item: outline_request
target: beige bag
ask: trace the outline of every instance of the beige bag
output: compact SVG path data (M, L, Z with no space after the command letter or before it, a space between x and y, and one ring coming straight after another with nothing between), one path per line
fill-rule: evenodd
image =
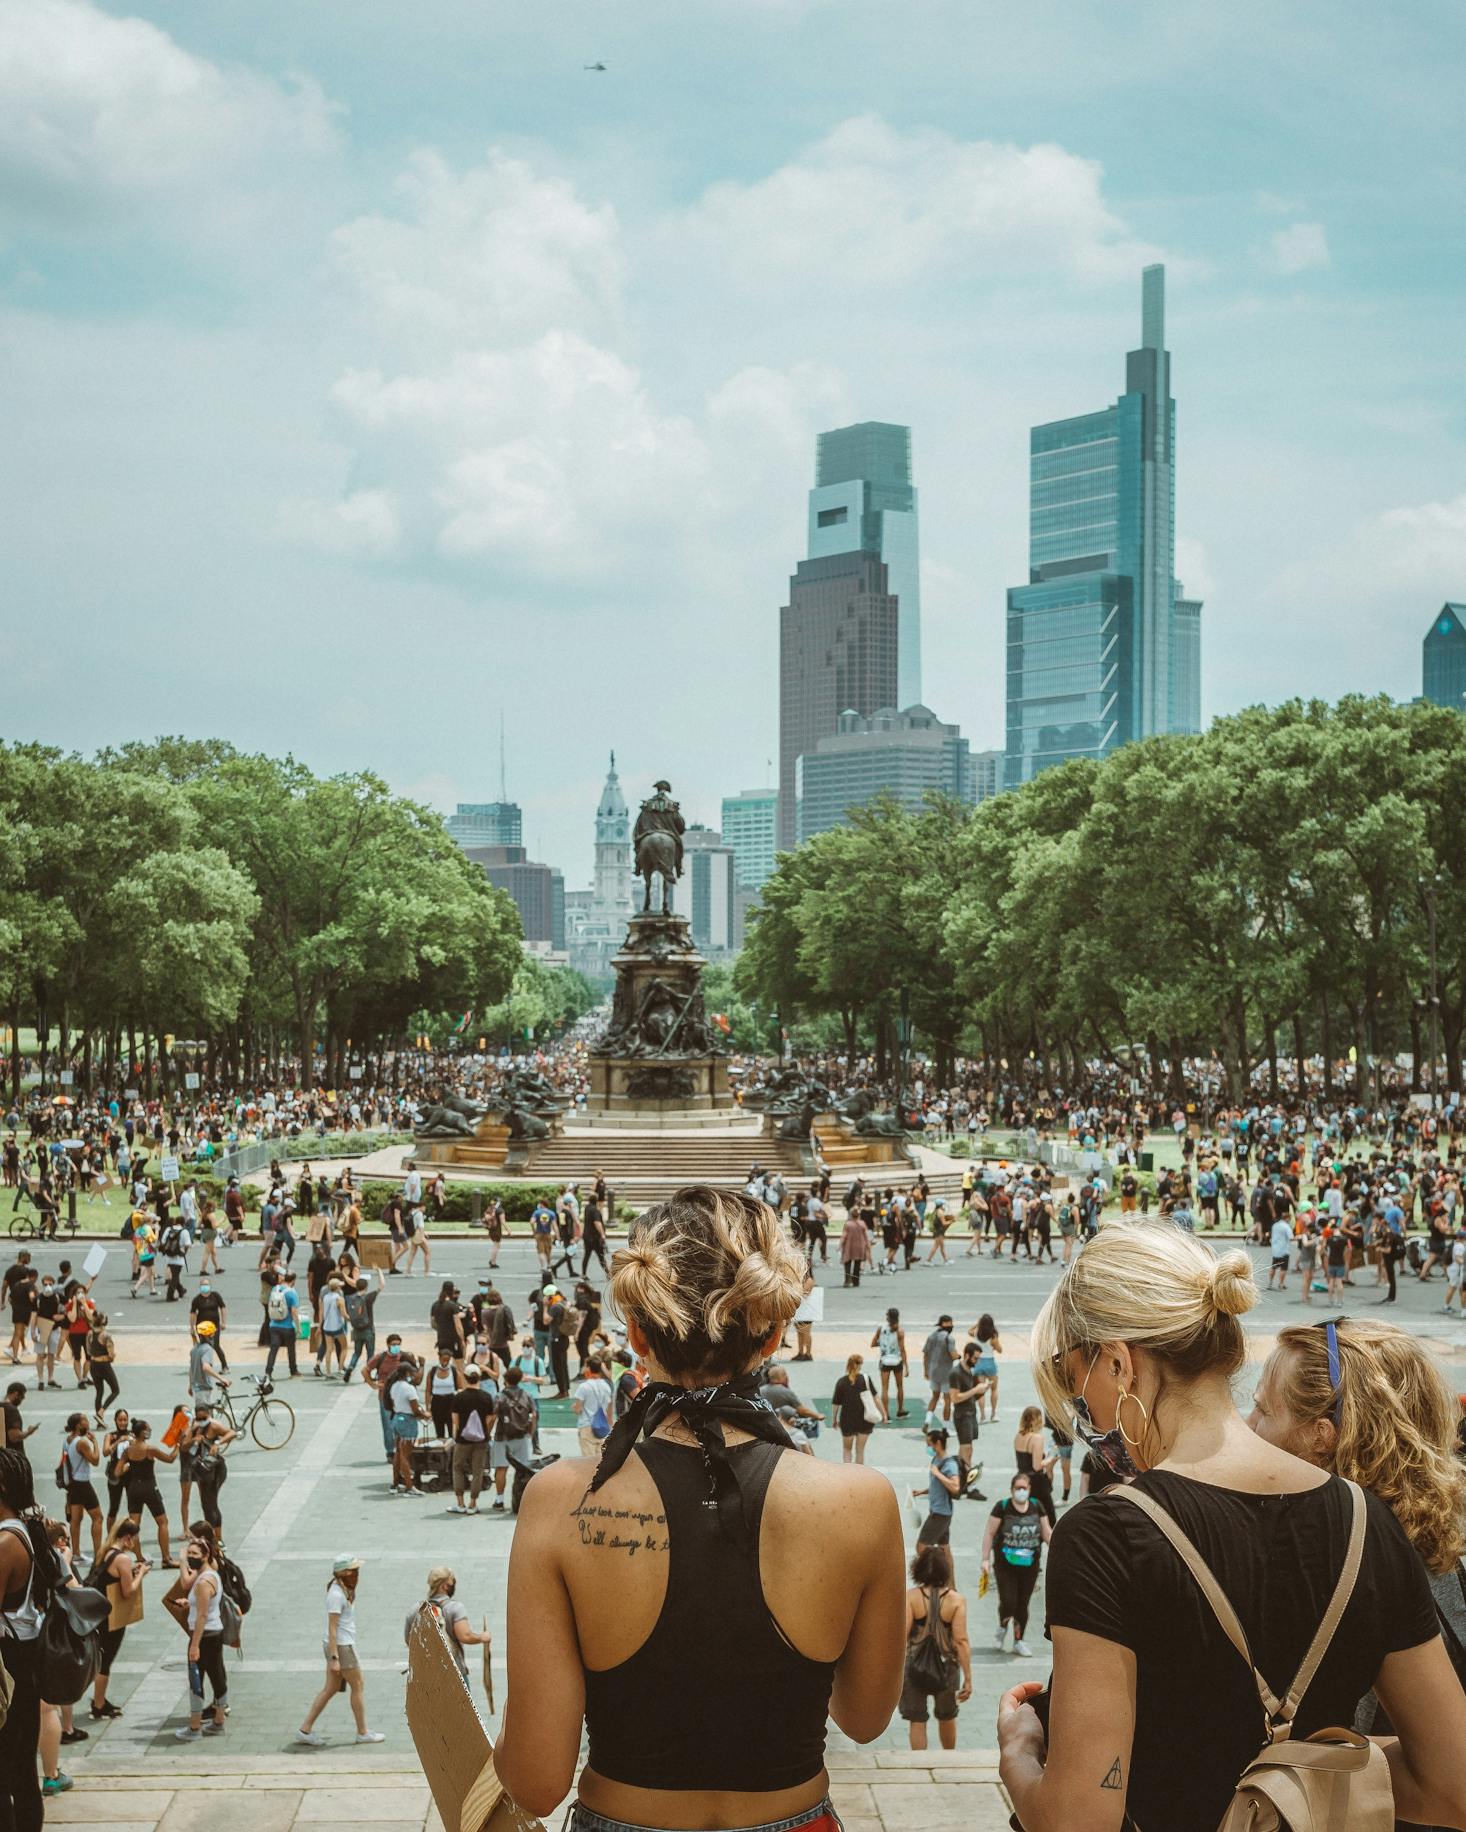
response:
M1342 1570L1329 1606L1284 1699L1278 1699L1254 1664L1244 1630L1208 1565L1168 1512L1147 1495L1121 1485L1106 1492L1135 1504L1154 1522L1191 1571L1229 1640L1251 1668L1265 1715L1268 1740L1239 1778L1233 1800L1216 1832L1394 1832L1392 1781L1382 1749L1351 1729L1328 1727L1303 1740L1291 1736L1292 1720L1328 1648L1353 1591L1361 1564L1366 1525L1365 1498L1359 1486L1349 1482L1353 1511L1350 1537Z

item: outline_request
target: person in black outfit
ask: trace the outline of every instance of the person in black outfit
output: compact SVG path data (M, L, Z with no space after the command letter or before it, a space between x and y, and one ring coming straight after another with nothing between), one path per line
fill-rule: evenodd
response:
M581 1277L585 1278L588 1274L592 1256L599 1261L603 1278L609 1274L605 1255L606 1229L603 1210L597 1197L593 1195L586 1202L582 1218L582 1258Z
M900 1517L891 1484L875 1472L797 1454L775 1412L758 1397L757 1368L773 1354L802 1294L805 1264L772 1208L757 1199L694 1186L640 1216L612 1274L612 1296L649 1378L604 1440L599 1461L566 1459L536 1473L526 1489L510 1556L509 1693L494 1761L497 1775L519 1807L548 1818L575 1777L584 1728L589 1747L570 1824L574 1832L618 1832L638 1826L778 1825L790 1832L836 1832L824 1759L827 1718L861 1742L883 1730L901 1692L905 1615Z
M1386 1504L1261 1440L1237 1413L1229 1384L1247 1357L1240 1317L1257 1299L1249 1255L1236 1249L1218 1256L1193 1236L1160 1219L1102 1229L1058 1282L1030 1336L1036 1387L1050 1416L1072 1415L1074 1433L1102 1463L1134 1479L1066 1512L1053 1533L1045 1590L1053 1679L1015 1685L999 1705L1000 1773L1019 1820L1031 1830L1073 1824L1118 1830L1125 1812L1147 1832L1189 1832L1219 1823L1283 1707L1260 1710L1258 1683L1151 1510L1189 1539L1238 1617L1252 1659L1276 1700L1294 1684L1357 1544L1363 1557L1340 1620L1298 1702L1292 1734L1304 1739L1328 1725L1349 1725L1360 1693L1374 1687L1399 1733L1383 1744L1399 1819L1466 1827L1466 1700L1445 1653L1423 1567Z

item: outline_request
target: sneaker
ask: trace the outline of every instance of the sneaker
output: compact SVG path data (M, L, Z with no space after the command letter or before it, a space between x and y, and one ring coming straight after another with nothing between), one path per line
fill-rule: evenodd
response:
M1031 1650L1024 1640L1019 1639L1014 1642L1013 1652L1016 1656L1023 1657L1031 1657Z
M225 1734L225 1724L215 1721L211 1721L203 1725L202 1735L206 1737Z
M75 1727L69 1731L63 1731L59 1739L62 1745L74 1745L89 1740L89 1732L79 1727Z
M327 1740L319 1733L313 1730L298 1729L294 1739L295 1743L317 1747L324 1747Z
M505 1511L505 1504L502 1499L498 1499L493 1502L491 1511Z
M188 1742L201 1739L202 1733L201 1729L196 1729L189 1725L175 1731L175 1739L181 1742Z
M463 1511L466 1515L478 1515L479 1511L477 1504L467 1506Z
M354 1740L357 1745L370 1744L377 1744L385 1741L385 1733L372 1731L357 1734Z
M104 1702L100 1707L93 1705L89 1710L89 1714L93 1721L104 1721L119 1718L123 1715L121 1708L117 1707L110 1700Z
M73 1780L63 1772L56 1775L45 1777L42 1782L42 1796L50 1796L72 1790Z
M993 1645L997 1651L1005 1651L1007 1639L1007 1626L1001 1626L996 1632Z
M446 1510L452 1514L464 1514L470 1511L468 1508L455 1502Z

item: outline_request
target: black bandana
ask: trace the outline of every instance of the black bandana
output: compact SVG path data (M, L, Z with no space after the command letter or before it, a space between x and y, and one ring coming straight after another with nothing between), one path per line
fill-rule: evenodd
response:
M758 1396L758 1377L745 1374L713 1386L691 1389L665 1382L648 1383L614 1427L603 1446L600 1462L588 1492L594 1493L619 1470L642 1436L651 1436L668 1415L675 1413L696 1437L723 1528L735 1542L748 1545L751 1535L736 1470L729 1456L722 1426L733 1425L764 1441L786 1449L792 1446L789 1434L771 1407Z

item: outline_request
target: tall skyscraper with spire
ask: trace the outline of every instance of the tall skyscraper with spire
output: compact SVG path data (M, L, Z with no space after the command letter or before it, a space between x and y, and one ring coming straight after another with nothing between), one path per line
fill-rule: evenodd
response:
M592 911L614 924L624 925L631 915L633 865L628 804L621 789L612 750L607 775L595 816L595 848Z
M1165 347L1163 266L1153 264L1142 272L1142 344L1126 358L1126 392L1106 410L1034 427L1030 439L1030 581L1007 592L1007 786L1016 786L1051 765L1079 756L1102 757L1125 742L1157 733L1200 730L1200 601L1186 598L1175 576L1175 405L1170 392L1170 356Z
M625 939L633 905L633 860L629 809L619 781L612 750L608 770L596 810L593 879L589 891L575 891L567 895L567 936L571 965L598 985L609 985L615 976L611 961Z

